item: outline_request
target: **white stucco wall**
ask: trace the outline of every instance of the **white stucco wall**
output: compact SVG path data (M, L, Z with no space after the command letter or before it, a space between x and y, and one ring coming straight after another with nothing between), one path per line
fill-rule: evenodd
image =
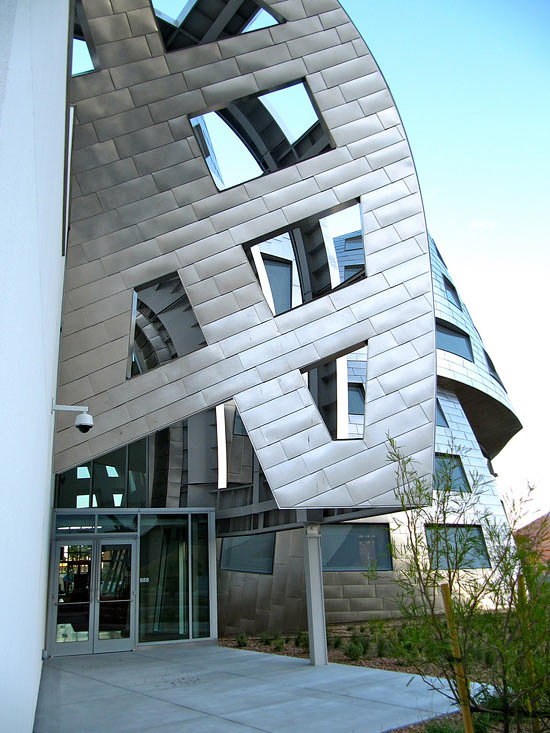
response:
M0 273L3 331L1 345L0 372L2 395L0 438L2 474L0 481L0 551L2 559L2 579L0 585L0 656L3 662L0 674L0 730L25 732L32 730L40 675L45 621L53 422L51 412L56 383L64 260L61 256L68 0L1 0L0 7Z

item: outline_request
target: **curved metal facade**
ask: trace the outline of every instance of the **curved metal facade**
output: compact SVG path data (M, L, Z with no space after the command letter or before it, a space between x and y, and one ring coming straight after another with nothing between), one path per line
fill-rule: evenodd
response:
M111 4L84 2L89 30L102 69L73 79L72 92L77 118L72 166L72 217L66 275L58 402L87 404L96 421L93 432L83 437L60 417L55 444L55 467L58 472L233 399L279 508L365 508L376 514L395 509L393 468L385 460L388 433L416 462L420 475L431 477L434 445L435 350L432 287L425 220L411 154L393 99L369 50L336 0L288 0L266 3L284 22L261 30L165 52L149 0L112 0ZM190 118L297 81L305 83L331 148L229 189L218 192L193 131ZM358 201L361 205L366 277L275 317L270 310L244 249ZM207 345L127 380L128 347L132 337L134 290L176 271ZM367 341L366 422L362 440L332 440L299 370L337 356Z

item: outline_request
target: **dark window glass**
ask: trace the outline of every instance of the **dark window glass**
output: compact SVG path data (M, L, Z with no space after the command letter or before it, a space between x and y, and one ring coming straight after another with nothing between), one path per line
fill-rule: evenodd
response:
M452 328L437 321L436 328L436 344L437 348L453 353L468 360L473 362L474 360L469 336L457 329Z
M64 472L58 476L57 495L57 507L62 508L90 508L91 465L91 461L80 466L75 467Z
M431 525L426 527L426 535L430 560L432 567L443 570L450 569L474 569L491 567L481 527L474 525Z
M101 533L122 532L137 532L137 515L121 514L106 514L100 513L97 517L97 531Z
M444 489L448 488L453 491L464 492L470 492L470 487L460 457L455 455L439 453L435 455L435 480L436 484L435 488Z
M357 275L364 274L365 272L363 265L345 265L344 268L344 279L346 280L351 278Z
M364 389L361 384L348 384L348 414L363 415L365 408L365 400Z
M55 531L59 534L82 533L87 533L94 532L95 526L95 514L84 514L72 515L60 514L56 516L56 524Z
M436 425L442 427L448 427L448 423L441 407L439 400L436 400Z
M484 353L486 359L488 370L491 376L504 388L502 382L490 357L485 350Z
M224 538L222 543L221 564L221 569L228 570L269 574L273 574L273 561L275 537L275 533L266 533L253 535Z
M262 255L273 299L276 314L289 310L292 306L292 262L285 260L273 258L266 255Z
M389 525L381 524L355 523L351 524L328 525L321 528L321 537L323 564L323 571L354 571L377 570L392 570Z
M123 447L94 460L92 478L94 505L100 507L118 507L125 506L126 472L126 448Z
M142 507L146 506L147 468L147 438L144 438L128 446L128 483L127 506L132 507Z
M191 580L193 620L192 625L192 638L204 638L210 636L209 591L208 533L208 516L204 514L192 514L191 519L191 553L192 569Z
M247 434L246 430L239 413L238 410L235 410L234 423L233 430L233 434L237 435L246 436Z
M345 239L344 248L346 250L354 250L363 249L363 242L361 236L353 236Z
M445 277L443 277L446 295L447 299L454 305L461 310L462 310L461 304L459 299L458 294L455 288L449 280Z

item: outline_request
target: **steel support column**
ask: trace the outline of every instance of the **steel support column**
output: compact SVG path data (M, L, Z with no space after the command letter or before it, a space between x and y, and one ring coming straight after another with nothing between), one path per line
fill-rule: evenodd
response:
M309 639L310 659L311 664L316 666L328 664L323 585L320 524L307 524L304 528L304 564L307 604L308 628Z

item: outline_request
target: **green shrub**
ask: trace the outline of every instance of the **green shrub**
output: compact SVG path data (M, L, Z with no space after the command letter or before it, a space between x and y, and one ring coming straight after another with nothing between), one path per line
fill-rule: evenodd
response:
M248 640L247 635L243 632L238 636L236 637L236 641L237 645L239 648L243 648L247 646L248 644Z
M376 652L378 657L383 657L387 656L388 650L388 642L385 636L379 634L376 639Z
M432 720L425 724L424 729L424 733L458 733L461 729L461 725L452 720L447 719L443 717Z
M278 638L273 641L273 645L274 651L279 652L285 651L284 650L285 644L283 639Z
M334 649L340 648L342 645L342 638L338 636L333 638L333 645Z
M349 642L344 648L344 653L348 659L356 662L360 660L363 655L363 649L361 645L353 642Z
M301 648L305 650L309 650L309 638L307 632L299 631L295 638L295 643L296 647Z

